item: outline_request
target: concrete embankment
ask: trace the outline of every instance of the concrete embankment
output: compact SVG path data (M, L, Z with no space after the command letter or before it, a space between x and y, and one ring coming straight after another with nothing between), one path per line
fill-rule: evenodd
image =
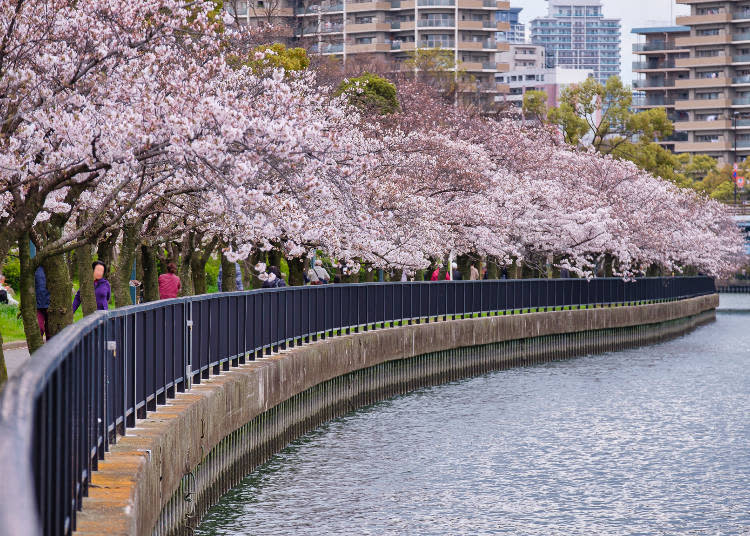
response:
M417 388L495 370L641 345L677 336L714 317L719 296L711 295L682 301L636 306L498 316L405 326L338 337L287 350L279 354L241 366L204 381L153 412L113 446L95 474L82 512L78 516L77 535L144 535L190 534L206 510L247 474L290 441L327 420L367 404Z

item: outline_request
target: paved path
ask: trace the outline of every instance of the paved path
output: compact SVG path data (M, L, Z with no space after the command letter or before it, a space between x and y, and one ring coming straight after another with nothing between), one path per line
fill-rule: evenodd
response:
M7 349L3 350L4 355L9 377L11 377L20 372L24 364L29 358L28 348L11 349Z

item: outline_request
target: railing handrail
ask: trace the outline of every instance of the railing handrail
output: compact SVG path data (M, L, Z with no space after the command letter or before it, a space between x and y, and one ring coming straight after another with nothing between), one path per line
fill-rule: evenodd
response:
M217 369L244 363L246 357L270 355L271 351L333 334L408 321L522 310L673 300L716 292L715 282L706 276L688 277L641 278L630 283L617 278L458 281L386 282L275 288L191 296L125 307L106 312L97 312L68 327L39 349L20 374L10 379L0 394L0 505L0 534L71 534L75 527L75 513L86 493L90 477L110 445L147 412ZM47 505L49 494L61 497L62 504ZM111 356L108 341L116 342L118 357ZM74 438L73 429L81 432Z

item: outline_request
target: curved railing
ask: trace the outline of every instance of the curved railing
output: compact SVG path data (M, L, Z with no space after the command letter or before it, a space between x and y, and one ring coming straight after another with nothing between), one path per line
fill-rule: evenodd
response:
M323 285L216 294L161 301L93 314L62 331L34 354L22 373L8 381L0 399L0 535L71 534L93 471L111 445L150 410L211 375L282 349L333 336L409 323L433 322L479 315L515 314L562 307L572 308L672 301L716 292L714 281L708 277L646 278L628 282L618 279L507 280Z

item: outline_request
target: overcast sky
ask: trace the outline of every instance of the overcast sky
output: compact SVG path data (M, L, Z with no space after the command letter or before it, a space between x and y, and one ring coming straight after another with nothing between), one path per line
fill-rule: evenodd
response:
M623 80L629 83L633 77L631 67L633 59L632 50L632 45L635 41L635 36L630 33L633 27L669 25L674 23L674 16L689 14L689 6L681 5L676 5L675 0L603 0L603 8L604 16L610 18L620 18L622 26L622 59L621 68ZM511 6L524 8L521 14L521 21L527 24L527 31L529 21L534 18L547 15L547 0L511 0Z

